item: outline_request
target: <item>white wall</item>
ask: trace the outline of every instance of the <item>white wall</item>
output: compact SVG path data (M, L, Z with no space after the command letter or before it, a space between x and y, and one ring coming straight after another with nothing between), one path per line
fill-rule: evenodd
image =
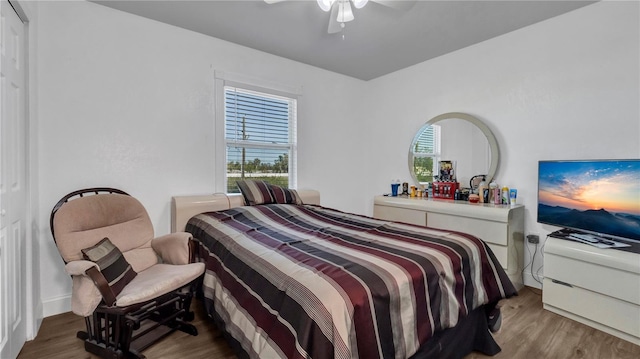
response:
M39 6L39 133L41 233L41 289L45 316L69 310L70 279L64 272L63 263L54 245L48 225L49 211L63 195L80 188L106 186L121 188L138 198L146 207L158 234L169 233L171 195L214 193L214 71L218 70L302 88L303 94L298 103L299 173L298 180L299 188L315 188L322 192L322 204L355 212L364 212L366 203L363 192L351 190L363 182L362 145L351 140L362 131L356 120L357 111L349 94L361 94L364 82L160 23L87 2L41 2ZM348 176L332 175L347 172Z
M601 2L411 67L372 81L368 84L370 88L367 137L369 142L367 166L368 215L372 213L372 196L389 191L389 180L393 178L411 179L406 164L408 147L416 131L428 120L442 113L455 111L469 113L484 121L498 139L501 155L497 183L518 189L518 201L526 206L525 232L540 234L543 245L546 235L558 228L537 224L537 162L547 159L640 158L640 27L638 2ZM529 270L525 275L525 284L538 287ZM535 275L543 262L539 253L532 268ZM525 264L530 262L531 254L525 252ZM532 254L535 248L529 245Z

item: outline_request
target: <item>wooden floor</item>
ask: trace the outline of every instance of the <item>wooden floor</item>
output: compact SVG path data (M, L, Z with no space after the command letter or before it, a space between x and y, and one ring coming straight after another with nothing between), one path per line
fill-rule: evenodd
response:
M494 335L503 351L492 358L498 359L515 358L556 358L560 359L581 358L640 358L640 347L589 327L542 309L540 290L525 287L518 296L505 301L502 308L503 314L503 323L501 331ZM158 358L205 358L232 359L236 358L217 329L206 316L199 301L194 301L192 306L196 313L194 323L200 332L196 338L178 331L143 352L149 359ZM82 358L93 359L97 357L85 352L83 348L83 342L75 337L76 331L85 329L83 319L71 313L66 313L45 318L36 339L25 344L18 358L31 359L41 358L54 359ZM464 359L490 358L478 353L472 353Z

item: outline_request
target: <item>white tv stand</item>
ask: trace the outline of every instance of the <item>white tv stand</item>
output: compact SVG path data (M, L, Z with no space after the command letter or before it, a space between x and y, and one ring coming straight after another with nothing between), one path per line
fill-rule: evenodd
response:
M544 246L544 259L543 308L590 326L640 346L640 254L612 249L600 249L590 245L557 238L548 237Z

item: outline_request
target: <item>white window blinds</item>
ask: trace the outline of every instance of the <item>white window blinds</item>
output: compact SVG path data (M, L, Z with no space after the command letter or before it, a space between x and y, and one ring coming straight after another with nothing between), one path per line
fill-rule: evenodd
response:
M235 183L239 179L246 178L261 179L270 183L286 187L295 187L296 131L296 99L248 90L225 85L224 90L225 122L225 137L227 156L227 193L239 192Z
M436 126L427 126L424 130L418 137L416 141L414 149L413 149L415 154L427 154L434 155L438 153L439 151L436 134Z

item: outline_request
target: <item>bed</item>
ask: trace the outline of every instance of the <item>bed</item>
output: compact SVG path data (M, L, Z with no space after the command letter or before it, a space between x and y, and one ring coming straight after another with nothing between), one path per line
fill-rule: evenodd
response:
M191 232L199 244L199 258L207 265L202 287L203 302L208 314L223 332L239 358L459 358L475 350L492 356L501 350L488 330L487 315L501 299L515 295L516 291L491 251L482 241L472 235L380 220L321 207L317 191L298 191L304 204L270 204L245 206L242 196L224 195L173 197L172 230Z

